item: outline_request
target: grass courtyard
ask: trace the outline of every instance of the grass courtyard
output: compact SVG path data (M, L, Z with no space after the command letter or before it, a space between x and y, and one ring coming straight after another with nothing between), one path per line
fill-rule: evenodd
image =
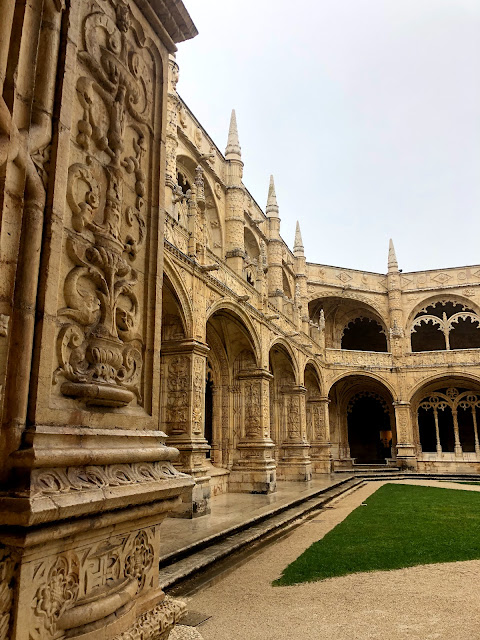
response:
M480 493L432 487L386 484L370 496L343 521L321 539L313 544L283 571L281 576L273 582L274 587L317 581L358 572L385 571L426 564L480 559Z

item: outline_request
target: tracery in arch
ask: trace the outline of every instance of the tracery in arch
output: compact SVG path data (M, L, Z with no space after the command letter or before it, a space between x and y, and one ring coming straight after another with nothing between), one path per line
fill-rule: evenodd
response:
M388 351L386 334L380 323L370 317L358 316L346 325L342 333L341 344L341 349L367 351L384 352Z
M411 347L413 352L426 351L480 348L480 318L475 311L461 302L444 299L428 304L417 313L410 327L411 339Z
M423 452L450 453L476 452L480 455L480 449L478 433L478 425L480 405L480 395L474 391L459 387L449 387L430 392L419 401L417 412L417 420L420 445Z

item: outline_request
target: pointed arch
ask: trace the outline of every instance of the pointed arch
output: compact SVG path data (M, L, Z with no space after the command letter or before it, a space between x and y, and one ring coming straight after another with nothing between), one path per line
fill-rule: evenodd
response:
M269 355L274 347L280 345L287 354L292 366L295 382L295 384L300 384L300 370L297 358L295 353L291 346L286 339L280 336L275 337L269 347Z
M212 317L219 314L220 312L224 312L229 315L241 325L245 331L251 342L253 352L255 357L256 365L260 367L261 357L261 343L257 332L250 318L244 310L240 307L238 303L228 299L223 298L211 306L206 319L207 324Z
M163 269L164 275L168 279L177 298L180 304L180 310L184 324L184 328L186 337L189 337L193 335L193 311L192 304L184 283L182 279L173 265L168 258L168 255L165 251L164 260L164 265Z

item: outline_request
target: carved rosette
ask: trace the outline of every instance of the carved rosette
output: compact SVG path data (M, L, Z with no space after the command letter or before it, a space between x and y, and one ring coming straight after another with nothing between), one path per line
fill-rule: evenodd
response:
M141 380L143 361L143 342L141 332L141 282L145 269L144 247L147 229L146 216L148 210L147 173L153 122L153 60L143 43L146 39L125 0L117 0L109 6L104 5L106 13L94 10L83 19L83 49L79 52L80 70L76 88L78 118L74 155L77 161L72 163L68 170L67 200L71 213L72 232L68 235L66 246L70 267L65 279L64 292L65 307L58 312L65 321L58 337L58 366L55 379L64 378L60 389L64 395L75 397L89 404L108 406L123 406L133 401L141 402Z
M59 555L51 566L47 570L47 564L43 563L37 572L36 577L42 577L42 584L38 587L32 604L36 622L35 627L38 632L39 637L45 637L42 633L42 628L48 632L49 636L53 636L57 628L57 624L62 615L76 602L79 594L79 586L80 564L77 556L73 553Z
M153 565L154 557L154 548L149 542L146 531L140 531L134 539L132 548L126 557L125 562L125 576L136 579L138 583L138 591L142 589L145 583L146 576Z

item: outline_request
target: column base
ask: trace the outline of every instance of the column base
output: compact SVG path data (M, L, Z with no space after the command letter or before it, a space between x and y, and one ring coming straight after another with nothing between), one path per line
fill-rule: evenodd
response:
M145 640L166 640L172 628L185 611L185 603L167 597L158 587L158 564L160 540L160 524L171 507L168 500L145 505L52 524L46 527L23 529L1 528L0 533L0 591L3 605L0 615L3 630L10 640L52 640L66 637L81 640L127 640L141 637Z
M406 444L397 444L397 455L396 459L397 465L401 470L409 471L417 471L417 462L416 449L414 445Z
M276 491L276 482L277 478L275 461L271 456L271 451L274 446L272 441L262 441L258 443L254 442L247 442L239 443L237 447L240 457L235 461L229 477L229 492L241 492L267 494L272 493Z
M311 442L310 457L312 465L313 473L323 474L326 473L331 473L332 467L331 447L330 443L319 443Z
M277 475L279 479L284 480L307 482L312 479L313 473L312 464L309 455L310 445L305 442L299 442L297 443L285 443L282 445L283 455L278 465Z
M210 476L193 476L195 484L190 491L184 493L182 497L182 501L178 508L169 515L172 517L183 518L190 519L200 517L211 513L211 497Z
M194 518L210 514L211 512L211 497L210 478L208 474L208 463L205 455L211 449L206 441L186 441L182 442L171 437L169 444L173 445L180 450L180 454L179 458L175 463L176 468L193 477L195 484L190 491L185 493L182 498L182 505L172 513L172 517L189 518Z

